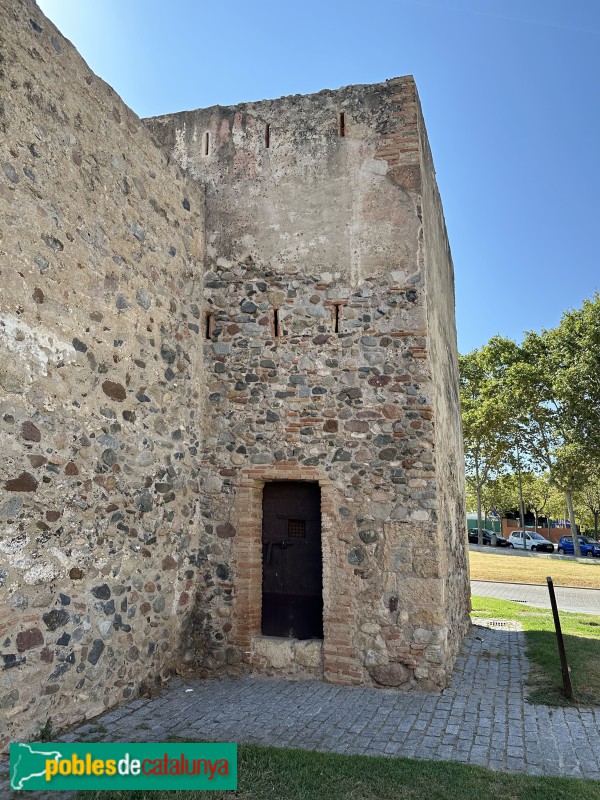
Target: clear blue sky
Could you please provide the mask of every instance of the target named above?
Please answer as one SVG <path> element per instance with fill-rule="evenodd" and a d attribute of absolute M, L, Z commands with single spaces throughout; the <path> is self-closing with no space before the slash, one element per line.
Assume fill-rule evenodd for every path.
<path fill-rule="evenodd" d="M 190 0 L 38 0 L 42 9 L 77 47 L 92 69 L 107 81 L 140 116 L 310 92 L 409 74 L 416 78 L 435 161 L 455 265 L 458 337 L 461 353 L 481 346 L 496 332 L 519 340 L 525 330 L 556 326 L 564 309 L 576 307 L 600 288 L 600 231 L 598 194 L 600 186 L 600 0 L 381 0 L 377 3 L 353 0 L 278 0 L 213 2 Z"/>

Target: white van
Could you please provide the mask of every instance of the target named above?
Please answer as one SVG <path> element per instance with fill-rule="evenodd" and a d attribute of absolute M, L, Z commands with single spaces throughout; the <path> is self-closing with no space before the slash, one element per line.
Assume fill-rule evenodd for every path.
<path fill-rule="evenodd" d="M 519 530 L 511 532 L 508 541 L 508 548 L 519 548 L 523 549 L 524 546 L 523 541 L 525 536 L 525 549 L 533 551 L 554 552 L 554 547 L 553 543 L 543 537 L 537 532 Z"/>

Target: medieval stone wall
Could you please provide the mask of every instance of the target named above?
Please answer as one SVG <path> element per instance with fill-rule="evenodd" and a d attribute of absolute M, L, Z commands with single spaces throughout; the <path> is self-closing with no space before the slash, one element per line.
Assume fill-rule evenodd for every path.
<path fill-rule="evenodd" d="M 434 166 L 421 109 L 418 104 L 419 146 L 422 162 L 422 186 L 426 311 L 429 355 L 434 382 L 436 487 L 437 501 L 437 520 L 440 540 L 445 543 L 439 554 L 446 562 L 442 569 L 445 579 L 443 607 L 445 611 L 448 648 L 453 659 L 469 626 L 470 592 L 468 551 L 464 528 L 465 513 L 464 456 L 459 390 L 459 376 L 456 326 L 454 308 L 454 270 L 440 196 L 435 179 Z"/>
<path fill-rule="evenodd" d="M 274 674 L 389 686 L 444 686 L 467 623 L 468 577 L 463 530 L 464 511 L 451 260 L 430 156 L 413 79 L 175 115 L 147 121 L 157 140 L 106 84 L 98 79 L 31 0 L 7 0 L 0 9 L 0 446 L 0 750 L 13 738 L 34 736 L 49 718 L 55 728 L 94 715 L 178 666 L 209 672 L 253 668 Z M 323 641 L 278 640 L 261 636 L 262 494 L 266 481 L 309 481 L 320 485 L 323 583 Z"/>
<path fill-rule="evenodd" d="M 199 424 L 201 417 L 201 304 L 204 194 L 156 147 L 144 125 L 106 84 L 98 79 L 32 1 L 8 0 L 0 4 L 0 492 L 0 750 L 13 739 L 36 735 L 49 718 L 55 728 L 97 714 L 111 704 L 135 696 L 142 679 L 168 673 L 185 614 L 191 609 L 198 573 Z"/>
<path fill-rule="evenodd" d="M 147 120 L 147 124 L 184 168 L 207 187 L 207 218 L 205 349 L 207 429 L 205 463 L 212 471 L 208 527 L 222 537 L 223 569 L 228 593 L 224 607 L 205 606 L 188 655 L 211 669 L 217 654 L 233 663 L 242 660 L 270 673 L 293 675 L 307 671 L 337 682 L 411 686 L 444 686 L 467 623 L 465 549 L 457 533 L 464 520 L 456 386 L 437 386 L 457 379 L 452 272 L 434 180 L 412 78 L 400 78 L 382 84 L 226 108 L 217 107 Z M 324 638 L 318 658 L 261 638 L 261 491 L 266 480 L 317 480 L 322 495 Z"/>

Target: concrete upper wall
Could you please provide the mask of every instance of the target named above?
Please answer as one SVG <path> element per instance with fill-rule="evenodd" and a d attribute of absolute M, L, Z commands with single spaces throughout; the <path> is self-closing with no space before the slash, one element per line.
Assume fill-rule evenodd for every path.
<path fill-rule="evenodd" d="M 32 1 L 5 0 L 0 8 L 0 406 L 0 750 L 12 739 L 36 735 L 49 717 L 55 728 L 93 714 L 137 692 L 141 680 L 167 667 L 184 615 L 190 607 L 195 570 L 188 557 L 197 550 L 195 519 L 199 487 L 194 462 L 198 433 L 202 344 L 199 332 L 204 194 L 154 144 L 148 131 L 107 85 L 96 76 Z"/>
<path fill-rule="evenodd" d="M 150 119 L 145 121 L 188 173 L 205 184 L 207 196 L 207 268 L 226 267 L 249 258 L 261 266 L 278 272 L 311 274 L 336 273 L 355 286 L 363 279 L 401 270 L 407 278 L 417 270 L 419 221 L 409 192 L 415 188 L 411 164 L 417 164 L 415 87 L 409 76 L 373 86 L 353 86 L 306 96 L 293 96 L 230 107 L 215 107 Z M 406 146 L 394 149 L 395 159 L 388 159 L 387 146 L 391 135 L 404 137 Z M 344 114 L 342 137 L 340 114 Z"/>

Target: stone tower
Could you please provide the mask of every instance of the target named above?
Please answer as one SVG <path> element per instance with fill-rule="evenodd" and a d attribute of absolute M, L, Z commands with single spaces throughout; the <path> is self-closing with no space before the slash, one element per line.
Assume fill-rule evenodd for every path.
<path fill-rule="evenodd" d="M 166 680 L 174 669 L 209 671 L 254 669 L 285 676 L 309 675 L 340 683 L 435 687 L 445 685 L 468 622 L 468 588 L 452 266 L 429 149 L 412 78 L 230 108 L 214 108 L 142 122 L 88 66 L 32 0 L 6 0 L 0 4 L 0 700 L 0 744 L 37 735 L 49 718 L 55 731 L 135 696 L 143 683 Z"/>
<path fill-rule="evenodd" d="M 145 120 L 149 127 L 184 170 L 205 188 L 204 365 L 206 374 L 203 457 L 206 476 L 203 515 L 207 533 L 221 539 L 222 593 L 214 597 L 212 584 L 202 596 L 203 621 L 190 635 L 188 657 L 212 667 L 219 644 L 227 642 L 224 658 L 281 675 L 308 673 L 334 682 L 444 686 L 468 622 L 468 572 L 464 538 L 463 461 L 459 407 L 453 269 L 432 161 L 413 78 L 407 76 L 382 83 L 228 107 L 217 107 Z M 296 507 L 291 498 L 313 484 L 317 509 Z M 278 487 L 285 495 L 280 503 L 272 494 Z"/>

